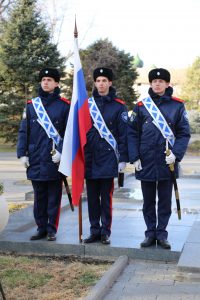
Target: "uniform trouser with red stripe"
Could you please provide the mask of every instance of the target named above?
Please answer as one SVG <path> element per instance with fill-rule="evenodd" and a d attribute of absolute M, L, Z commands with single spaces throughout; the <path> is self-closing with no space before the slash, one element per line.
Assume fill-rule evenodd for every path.
<path fill-rule="evenodd" d="M 38 231 L 43 232 L 54 233 L 58 232 L 57 231 L 59 220 L 60 212 L 60 208 L 62 193 L 62 180 L 58 180 L 54 181 L 32 181 L 32 184 L 34 192 L 34 206 L 33 210 L 35 221 L 38 227 Z"/>
<path fill-rule="evenodd" d="M 171 213 L 171 205 L 172 191 L 173 185 L 171 180 L 165 180 L 161 181 L 153 182 L 141 181 L 141 184 L 144 202 L 143 205 L 143 214 L 147 229 L 145 232 L 145 236 L 154 238 L 159 239 L 167 239 L 168 235 L 166 228 L 168 224 Z M 158 195 L 157 212 L 156 211 L 156 194 Z"/>
<path fill-rule="evenodd" d="M 112 198 L 114 186 L 114 178 L 107 178 L 105 179 L 86 179 L 87 194 L 88 204 L 88 209 L 90 225 L 90 233 L 97 235 L 106 235 L 110 236 L 111 232 L 112 214 Z"/>

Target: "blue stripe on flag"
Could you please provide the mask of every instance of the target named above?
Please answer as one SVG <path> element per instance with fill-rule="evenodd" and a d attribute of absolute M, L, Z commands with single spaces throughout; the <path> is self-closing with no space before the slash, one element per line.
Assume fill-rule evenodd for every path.
<path fill-rule="evenodd" d="M 73 130 L 72 147 L 72 161 L 74 160 L 77 152 L 80 146 L 80 141 L 79 130 L 78 113 L 78 101 L 77 101 L 74 107 L 74 111 L 73 124 Z"/>
<path fill-rule="evenodd" d="M 87 98 L 87 94 L 85 84 L 83 72 L 82 67 L 77 73 L 77 77 L 78 93 L 78 109 L 80 109 L 84 103 Z"/>

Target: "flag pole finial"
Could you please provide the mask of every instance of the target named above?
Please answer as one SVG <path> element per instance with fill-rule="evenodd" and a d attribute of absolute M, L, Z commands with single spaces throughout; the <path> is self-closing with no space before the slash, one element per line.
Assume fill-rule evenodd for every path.
<path fill-rule="evenodd" d="M 76 15 L 75 18 L 75 22 L 74 33 L 74 37 L 77 38 L 78 36 L 78 32 L 76 22 Z"/>

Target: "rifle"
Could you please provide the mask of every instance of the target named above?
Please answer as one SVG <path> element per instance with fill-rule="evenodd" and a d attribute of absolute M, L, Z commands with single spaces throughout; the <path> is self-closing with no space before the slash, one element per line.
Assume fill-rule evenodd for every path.
<path fill-rule="evenodd" d="M 65 187 L 69 202 L 70 206 L 72 211 L 74 211 L 74 207 L 72 202 L 72 198 L 68 182 L 66 177 L 64 176 L 66 175 L 60 174 L 62 175 L 62 179 L 64 183 Z M 52 146 L 51 155 L 54 155 L 56 153 L 55 144 L 54 140 L 51 141 L 53 141 Z"/>
<path fill-rule="evenodd" d="M 177 209 L 178 218 L 179 220 L 181 219 L 181 215 L 180 200 L 179 195 L 177 182 L 175 173 L 174 164 L 174 163 L 170 164 L 169 163 L 169 168 L 170 170 L 173 183 L 175 194 Z M 170 155 L 171 152 L 168 146 L 168 141 L 166 138 L 166 156 Z"/>

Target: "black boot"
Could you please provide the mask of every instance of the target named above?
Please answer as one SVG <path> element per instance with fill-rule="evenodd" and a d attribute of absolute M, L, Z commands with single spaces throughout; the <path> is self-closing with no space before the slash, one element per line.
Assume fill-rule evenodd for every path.
<path fill-rule="evenodd" d="M 50 241 L 55 241 L 56 239 L 56 234 L 52 232 L 50 233 L 48 233 L 47 236 L 47 240 Z"/>
<path fill-rule="evenodd" d="M 164 249 L 171 249 L 171 245 L 170 244 L 167 240 L 168 239 L 158 239 L 157 241 L 157 245 L 159 245 Z"/>
<path fill-rule="evenodd" d="M 151 237 L 146 237 L 142 243 L 139 245 L 142 247 L 149 247 L 156 244 L 156 239 Z"/>
<path fill-rule="evenodd" d="M 107 245 L 110 244 L 110 240 L 108 235 L 102 235 L 101 238 L 102 245 L 103 244 Z"/>
<path fill-rule="evenodd" d="M 85 243 L 92 243 L 98 241 L 100 241 L 101 238 L 100 235 L 91 234 L 91 235 L 87 237 L 87 238 L 82 241 Z"/>
<path fill-rule="evenodd" d="M 30 237 L 30 240 L 37 240 L 45 238 L 47 236 L 47 232 L 45 232 L 37 231 L 35 234 Z"/>

